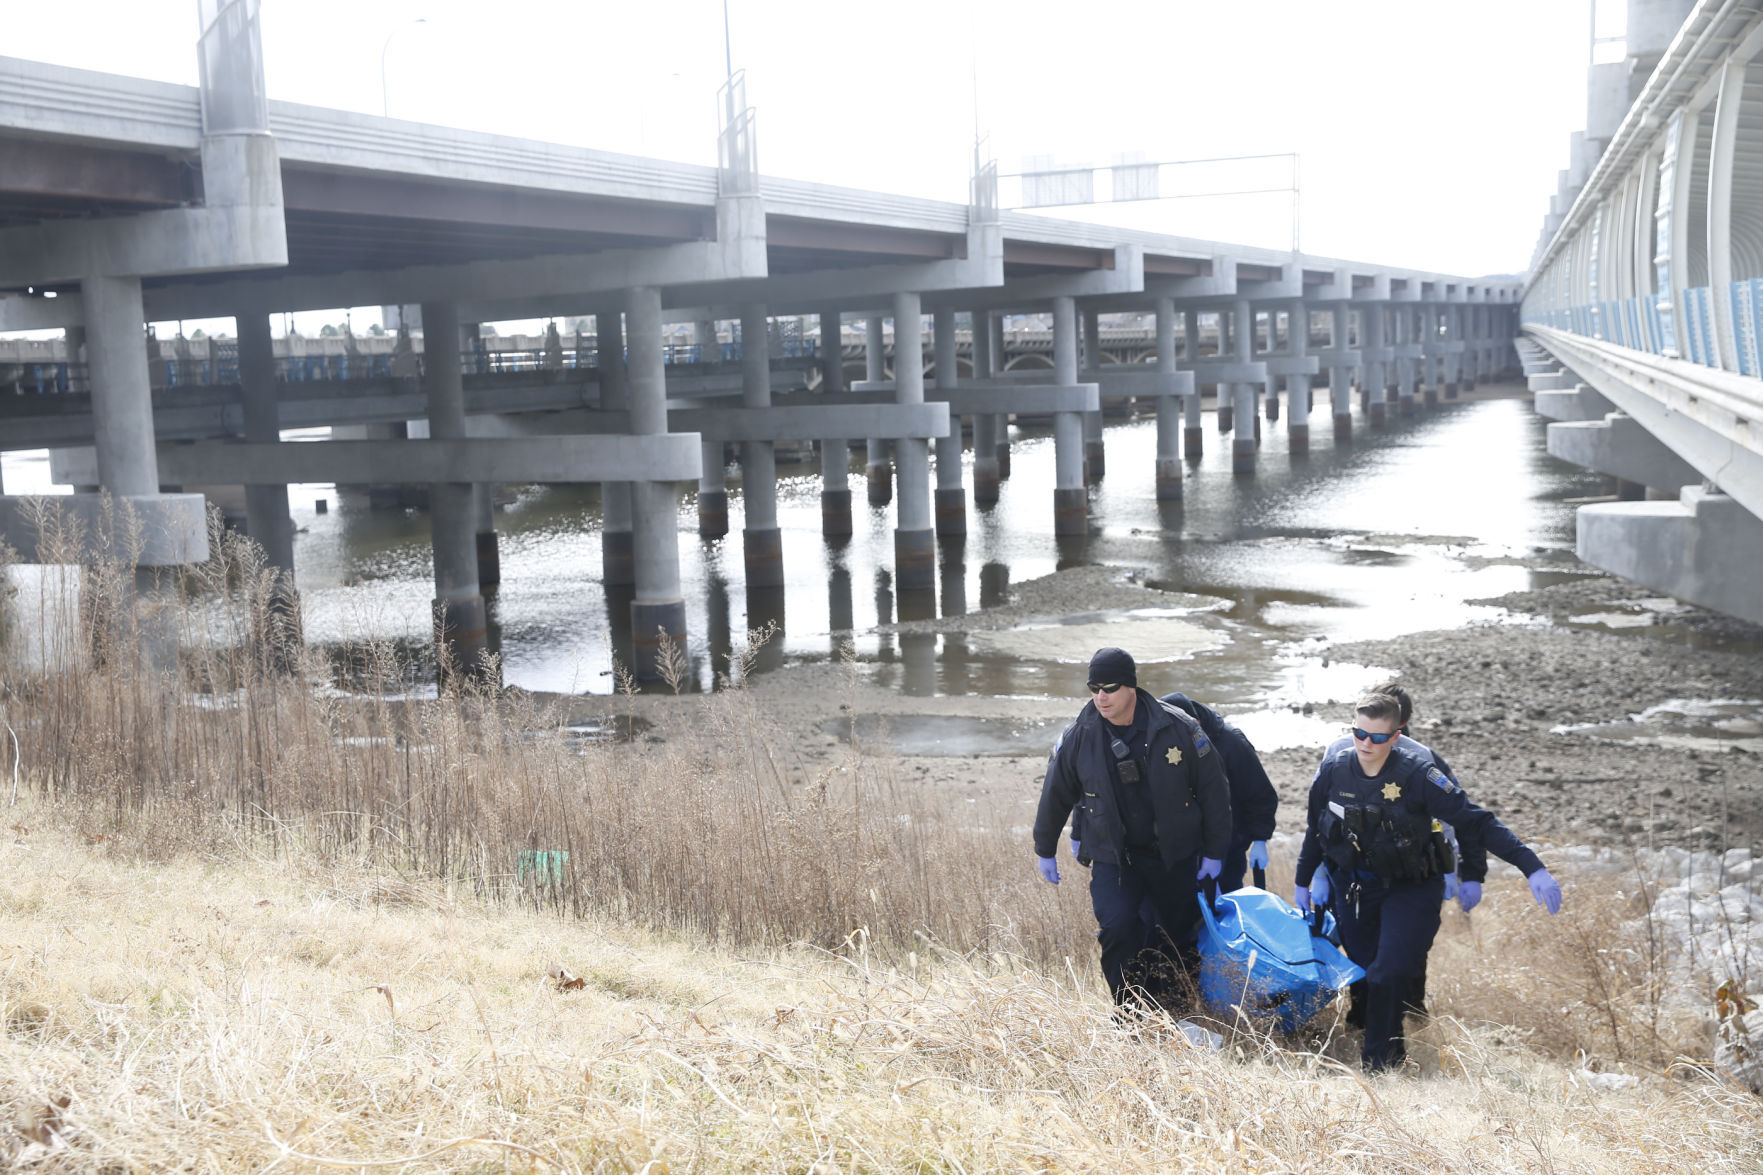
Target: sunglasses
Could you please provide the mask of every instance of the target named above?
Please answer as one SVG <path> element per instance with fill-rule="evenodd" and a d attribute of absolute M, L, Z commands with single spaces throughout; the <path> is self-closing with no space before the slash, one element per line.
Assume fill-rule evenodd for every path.
<path fill-rule="evenodd" d="M 1123 688 L 1123 684 L 1105 684 L 1093 682 L 1088 682 L 1087 687 L 1088 691 L 1093 694 L 1098 692 L 1111 695 Z"/>
<path fill-rule="evenodd" d="M 1401 731 L 1385 733 L 1371 733 L 1354 726 L 1351 732 L 1355 740 L 1369 740 L 1372 744 L 1381 746 L 1397 736 Z"/>

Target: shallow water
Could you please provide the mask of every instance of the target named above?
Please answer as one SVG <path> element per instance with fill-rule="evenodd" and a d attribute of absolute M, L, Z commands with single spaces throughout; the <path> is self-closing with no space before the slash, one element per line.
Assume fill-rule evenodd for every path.
<path fill-rule="evenodd" d="M 779 505 L 787 586 L 749 606 L 742 577 L 740 494 L 731 493 L 729 537 L 699 540 L 693 492 L 679 494 L 680 557 L 694 680 L 703 688 L 728 671 L 748 627 L 781 613 L 782 631 L 754 668 L 762 672 L 832 655 L 847 638 L 875 683 L 910 694 L 1071 695 L 1082 682 L 1082 663 L 1097 643 L 1120 643 L 1155 665 L 1145 683 L 1160 692 L 1176 688 L 1231 709 L 1273 746 L 1308 741 L 1317 732 L 1293 709 L 1309 699 L 1346 694 L 1376 678 L 1377 668 L 1324 663 L 1326 642 L 1382 638 L 1508 616 L 1471 600 L 1539 586 L 1553 573 L 1528 568 L 1539 550 L 1572 552 L 1575 500 L 1604 492 L 1603 479 L 1546 455 L 1543 421 L 1518 397 L 1443 406 L 1336 448 L 1326 408 L 1313 413 L 1310 455 L 1287 455 L 1285 421 L 1265 423 L 1258 478 L 1232 476 L 1228 436 L 1208 413 L 1205 456 L 1190 466 L 1183 504 L 1159 504 L 1153 494 L 1155 422 L 1148 418 L 1107 425 L 1107 475 L 1091 492 L 1092 535 L 1074 546 L 1052 534 L 1053 445 L 1049 435 L 1015 431 L 1011 473 L 993 510 L 969 509 L 969 535 L 957 548 L 945 547 L 934 609 L 946 616 L 1008 600 L 1011 585 L 1085 563 L 1113 566 L 1145 583 L 1214 598 L 1211 606 L 1049 616 L 1012 631 L 940 635 L 876 630 L 901 616 L 891 583 L 892 509 L 866 507 L 861 454 L 852 457 L 855 537 L 836 546 L 821 538 L 818 465 L 780 467 Z M 614 619 L 626 608 L 600 586 L 599 499 L 596 487 L 533 487 L 497 513 L 503 581 L 489 604 L 508 683 L 535 690 L 604 693 L 613 690 Z M 374 510 L 326 485 L 290 488 L 307 636 L 328 644 L 373 634 L 421 647 L 429 637 L 432 590 L 427 519 L 420 511 Z M 8 489 L 27 492 L 47 471 L 11 455 L 5 468 Z"/>

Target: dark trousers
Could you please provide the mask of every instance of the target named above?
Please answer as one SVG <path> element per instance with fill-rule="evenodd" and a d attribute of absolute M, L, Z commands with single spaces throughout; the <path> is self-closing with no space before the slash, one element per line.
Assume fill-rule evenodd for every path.
<path fill-rule="evenodd" d="M 1163 987 L 1165 982 L 1155 972 L 1175 964 L 1190 974 L 1197 965 L 1197 940 L 1200 912 L 1197 901 L 1197 885 L 1191 860 L 1183 859 L 1170 869 L 1154 851 L 1129 851 L 1124 865 L 1096 860 L 1092 867 L 1090 885 L 1093 909 L 1097 920 L 1103 973 L 1116 1004 L 1125 1002 L 1131 988 Z M 1147 926 L 1140 913 L 1142 903 L 1148 903 L 1156 914 L 1156 926 Z M 1181 993 L 1169 992 L 1178 1001 Z"/>
<path fill-rule="evenodd" d="M 1351 959 L 1365 970 L 1365 1033 L 1361 1059 L 1367 1069 L 1377 1070 L 1400 1062 L 1406 1054 L 1400 1040 L 1403 1009 L 1417 979 L 1424 974 L 1426 958 L 1441 922 L 1444 881 L 1440 876 L 1427 881 L 1363 885 L 1355 892 L 1338 892 L 1334 904 L 1343 946 Z"/>
<path fill-rule="evenodd" d="M 1222 869 L 1219 881 L 1219 893 L 1231 893 L 1243 887 L 1248 870 L 1247 855 L 1251 840 L 1233 840 L 1222 862 Z"/>

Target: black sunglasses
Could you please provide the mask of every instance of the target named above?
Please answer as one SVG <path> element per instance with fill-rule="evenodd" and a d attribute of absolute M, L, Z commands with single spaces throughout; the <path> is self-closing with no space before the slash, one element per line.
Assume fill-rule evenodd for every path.
<path fill-rule="evenodd" d="M 1093 682 L 1088 682 L 1087 687 L 1088 691 L 1093 694 L 1099 692 L 1106 694 L 1112 694 L 1123 688 L 1123 684 L 1104 684 Z"/>
<path fill-rule="evenodd" d="M 1399 735 L 1400 731 L 1385 733 L 1371 733 L 1355 726 L 1351 729 L 1354 739 L 1367 740 L 1376 745 L 1383 745 Z"/>

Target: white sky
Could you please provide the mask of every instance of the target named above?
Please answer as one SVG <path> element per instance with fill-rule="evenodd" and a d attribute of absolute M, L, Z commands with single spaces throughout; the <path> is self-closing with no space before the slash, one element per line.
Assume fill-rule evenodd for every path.
<path fill-rule="evenodd" d="M 1584 126 L 1589 0 L 1120 0 L 1098 5 L 990 0 L 893 0 L 869 4 L 819 0 L 728 0 L 734 67 L 747 70 L 749 102 L 757 108 L 760 163 L 764 173 L 965 202 L 977 115 L 1002 172 L 1016 172 L 1028 154 L 1104 164 L 1129 151 L 1153 161 L 1293 150 L 1301 153 L 1302 245 L 1306 252 L 1468 275 L 1521 271 L 1528 262 L 1573 131 Z M 723 0 L 498 0 L 262 0 L 267 85 L 273 98 L 379 114 L 384 90 L 392 116 L 712 165 L 715 161 L 715 94 L 724 77 Z M 0 54 L 195 84 L 196 0 L 0 0 Z M 1062 210 L 1055 214 L 1203 237 L 1290 248 L 1291 201 L 1283 194 Z M 1225 186 L 1262 186 L 1242 171 L 1206 177 Z"/>

